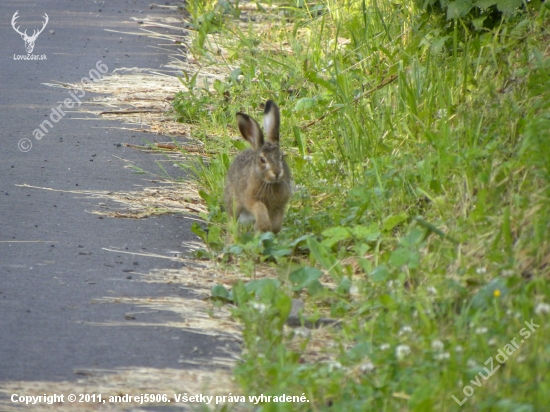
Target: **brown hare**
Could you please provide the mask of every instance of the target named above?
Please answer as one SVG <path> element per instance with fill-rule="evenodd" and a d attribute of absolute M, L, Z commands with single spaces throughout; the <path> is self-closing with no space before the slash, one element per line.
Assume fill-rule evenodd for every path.
<path fill-rule="evenodd" d="M 236 117 L 241 136 L 250 143 L 252 147 L 240 153 L 234 160 L 229 169 L 226 180 L 225 193 L 225 203 L 229 218 L 238 219 L 241 223 L 255 221 L 255 232 L 270 232 L 277 233 L 281 230 L 286 205 L 292 194 L 291 173 L 279 146 L 280 114 L 278 106 L 272 101 L 268 100 L 265 105 L 264 116 L 264 129 L 266 133 L 266 140 L 258 123 L 251 117 L 243 113 L 237 113 Z"/>

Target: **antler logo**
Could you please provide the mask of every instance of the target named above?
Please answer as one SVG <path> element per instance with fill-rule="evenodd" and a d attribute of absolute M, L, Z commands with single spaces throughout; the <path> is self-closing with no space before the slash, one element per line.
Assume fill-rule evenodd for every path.
<path fill-rule="evenodd" d="M 17 33 L 21 35 L 22 38 L 25 42 L 25 47 L 28 54 L 32 53 L 34 48 L 36 39 L 46 26 L 49 20 L 48 14 L 44 13 L 44 18 L 45 20 L 41 29 L 39 30 L 34 30 L 32 35 L 30 36 L 27 35 L 27 31 L 21 32 L 19 29 L 20 25 L 16 27 L 16 21 L 18 17 L 18 10 L 13 15 L 11 23 L 13 28 Z"/>

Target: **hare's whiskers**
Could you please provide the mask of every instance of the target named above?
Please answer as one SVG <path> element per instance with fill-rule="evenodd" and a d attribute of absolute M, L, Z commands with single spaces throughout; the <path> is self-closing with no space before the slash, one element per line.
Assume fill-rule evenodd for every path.
<path fill-rule="evenodd" d="M 269 200 L 270 184 L 266 182 L 263 182 L 262 187 L 261 196 L 265 201 L 269 202 Z"/>

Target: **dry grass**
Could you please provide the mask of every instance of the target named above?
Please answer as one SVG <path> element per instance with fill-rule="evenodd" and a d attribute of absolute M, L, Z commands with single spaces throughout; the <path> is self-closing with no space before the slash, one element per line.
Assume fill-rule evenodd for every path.
<path fill-rule="evenodd" d="M 167 182 L 167 186 L 153 187 L 146 187 L 139 191 L 120 192 L 97 190 L 64 190 L 26 185 L 16 185 L 20 187 L 76 194 L 76 198 L 94 199 L 100 201 L 111 201 L 123 205 L 124 209 L 111 211 L 105 202 L 98 202 L 99 209 L 90 213 L 113 217 L 136 218 L 142 218 L 165 213 L 181 213 L 187 215 L 195 215 L 197 220 L 200 213 L 206 213 L 206 208 L 193 183 L 189 182 L 178 184 L 171 182 Z"/>

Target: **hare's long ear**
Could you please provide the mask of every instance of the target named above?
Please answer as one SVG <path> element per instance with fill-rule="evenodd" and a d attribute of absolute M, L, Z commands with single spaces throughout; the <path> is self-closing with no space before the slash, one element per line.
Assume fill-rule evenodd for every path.
<path fill-rule="evenodd" d="M 240 132 L 244 139 L 248 141 L 252 146 L 255 150 L 259 150 L 263 146 L 264 142 L 264 137 L 260 127 L 258 123 L 254 119 L 247 115 L 239 112 L 236 115 L 238 125 Z"/>
<path fill-rule="evenodd" d="M 267 136 L 267 140 L 274 143 L 279 143 L 280 127 L 280 114 L 278 106 L 271 99 L 266 102 L 264 113 L 264 118 L 263 122 L 265 131 Z"/>

